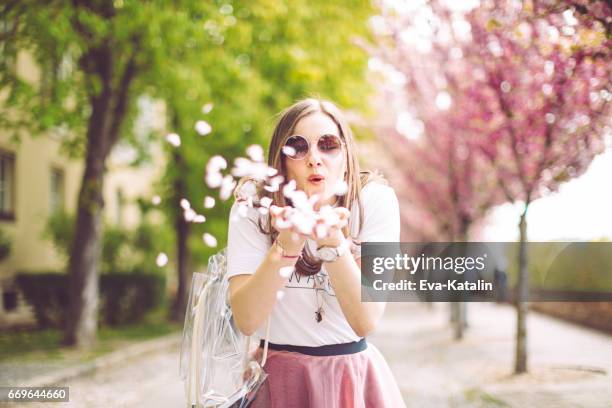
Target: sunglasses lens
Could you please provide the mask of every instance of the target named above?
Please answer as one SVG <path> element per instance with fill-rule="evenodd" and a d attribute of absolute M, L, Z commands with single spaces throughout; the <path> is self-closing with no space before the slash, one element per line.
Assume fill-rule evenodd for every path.
<path fill-rule="evenodd" d="M 288 138 L 282 151 L 288 156 L 293 159 L 300 159 L 306 156 L 309 148 L 307 140 L 301 136 L 293 136 Z"/>
<path fill-rule="evenodd" d="M 338 136 L 332 135 L 323 135 L 318 141 L 317 147 L 322 153 L 330 155 L 335 155 L 339 153 L 341 149 L 341 142 Z"/>

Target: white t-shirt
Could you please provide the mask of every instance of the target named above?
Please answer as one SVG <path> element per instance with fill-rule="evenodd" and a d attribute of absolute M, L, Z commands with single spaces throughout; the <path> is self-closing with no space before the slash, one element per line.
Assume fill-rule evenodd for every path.
<path fill-rule="evenodd" d="M 303 346 L 317 346 L 352 342 L 360 339 L 351 328 L 341 309 L 324 266 L 315 276 L 302 276 L 294 272 L 285 283 L 284 297 L 276 303 L 272 310 L 269 341 L 273 343 Z M 360 242 L 399 242 L 400 230 L 399 204 L 394 191 L 391 187 L 371 181 L 362 189 L 361 196 L 365 220 L 361 231 L 358 235 L 359 217 L 358 205 L 354 203 L 349 220 L 349 232 Z M 253 274 L 261 263 L 270 247 L 269 236 L 261 232 L 258 225 L 258 217 L 262 217 L 257 210 L 250 208 L 246 217 L 238 217 L 238 207 L 235 202 L 231 210 L 228 237 L 227 264 L 229 277 L 242 274 Z M 315 315 L 318 305 L 323 306 L 324 316 L 321 322 L 316 322 Z M 264 338 L 267 319 L 255 334 L 260 338 Z M 316 242 L 308 239 L 306 243 L 313 254 L 316 249 Z"/>

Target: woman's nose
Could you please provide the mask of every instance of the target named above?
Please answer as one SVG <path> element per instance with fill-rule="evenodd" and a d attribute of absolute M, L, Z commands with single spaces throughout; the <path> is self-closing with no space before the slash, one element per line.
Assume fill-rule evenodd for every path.
<path fill-rule="evenodd" d="M 307 156 L 307 165 L 310 167 L 318 167 L 322 165 L 322 161 L 321 158 L 320 153 L 316 147 L 314 147 L 309 150 L 309 152 Z"/>

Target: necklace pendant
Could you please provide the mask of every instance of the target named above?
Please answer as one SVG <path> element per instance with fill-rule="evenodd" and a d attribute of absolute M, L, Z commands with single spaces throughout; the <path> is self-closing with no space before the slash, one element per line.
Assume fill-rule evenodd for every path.
<path fill-rule="evenodd" d="M 315 319 L 319 324 L 322 321 L 323 317 L 323 309 L 320 307 L 315 313 Z"/>

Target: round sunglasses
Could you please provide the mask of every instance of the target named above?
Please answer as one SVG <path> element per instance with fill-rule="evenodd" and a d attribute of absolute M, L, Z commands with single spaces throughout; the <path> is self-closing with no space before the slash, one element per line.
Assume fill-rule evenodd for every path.
<path fill-rule="evenodd" d="M 304 137 L 300 135 L 294 135 L 287 139 L 282 149 L 283 154 L 293 160 L 301 160 L 305 158 L 310 149 L 310 142 Z M 329 157 L 336 157 L 341 151 L 344 144 L 340 137 L 332 134 L 326 134 L 319 137 L 316 143 L 317 149 L 323 154 Z"/>

